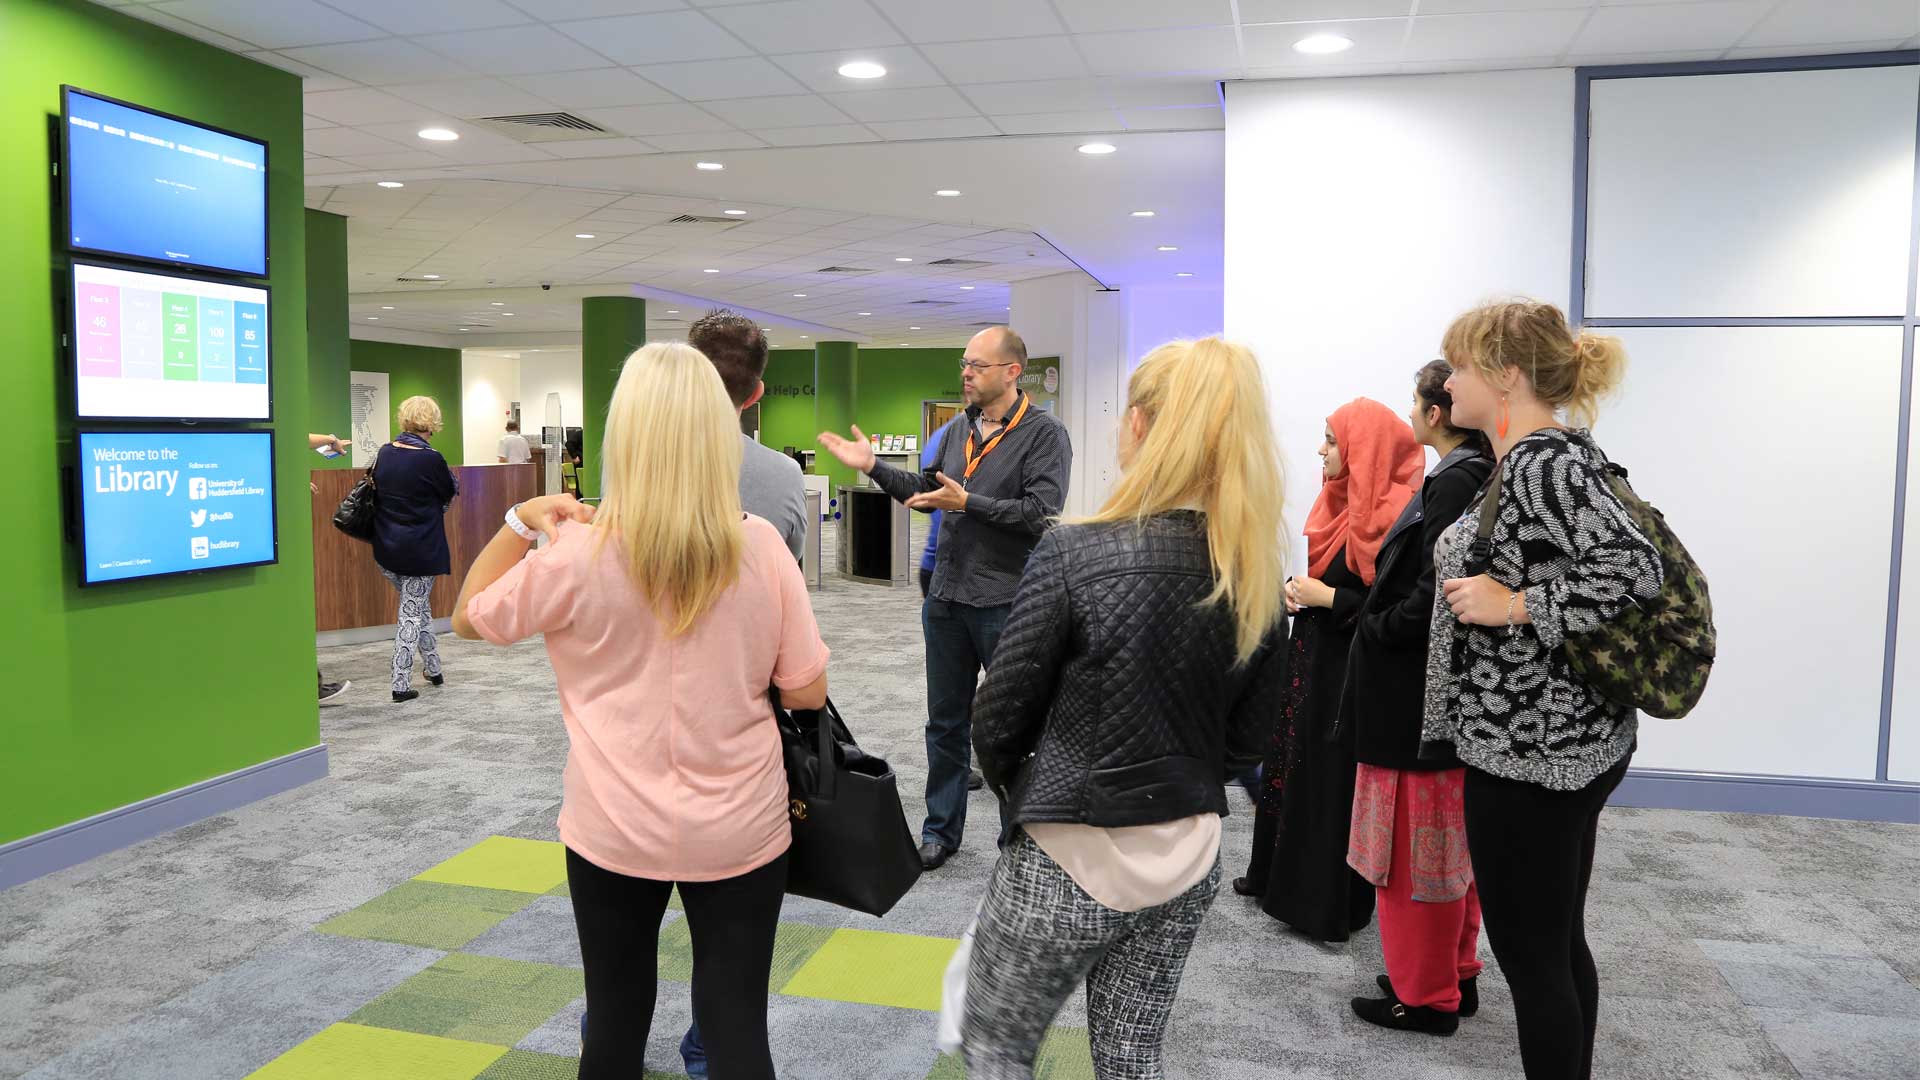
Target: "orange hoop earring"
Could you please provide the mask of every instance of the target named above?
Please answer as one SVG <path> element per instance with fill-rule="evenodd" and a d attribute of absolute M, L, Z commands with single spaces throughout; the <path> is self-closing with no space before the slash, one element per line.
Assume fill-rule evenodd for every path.
<path fill-rule="evenodd" d="M 1508 433 L 1510 425 L 1509 401 L 1507 395 L 1503 394 L 1496 422 L 1496 431 L 1498 436 L 1504 439 Z"/>

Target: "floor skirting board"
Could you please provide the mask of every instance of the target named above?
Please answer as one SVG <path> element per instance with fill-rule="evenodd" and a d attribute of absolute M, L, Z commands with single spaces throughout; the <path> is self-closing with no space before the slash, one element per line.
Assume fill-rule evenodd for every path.
<path fill-rule="evenodd" d="M 1652 769 L 1631 769 L 1609 802 L 1622 806 L 1785 815 L 1920 824 L 1920 785 L 1896 782 L 1729 774 Z"/>
<path fill-rule="evenodd" d="M 77 864 L 101 855 L 328 776 L 328 747 L 323 743 L 2 845 L 0 845 L 0 890 Z"/>

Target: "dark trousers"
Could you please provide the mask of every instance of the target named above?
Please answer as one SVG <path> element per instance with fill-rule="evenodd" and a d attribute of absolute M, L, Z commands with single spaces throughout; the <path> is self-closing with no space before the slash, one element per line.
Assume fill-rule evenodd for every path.
<path fill-rule="evenodd" d="M 691 933 L 694 965 L 693 1010 L 697 1026 L 713 1036 L 706 1052 L 715 1080 L 773 1080 L 767 1030 L 767 993 L 777 925 L 787 877 L 786 854 L 744 875 L 719 881 L 678 883 Z M 581 1080 L 635 1077 L 641 1073 L 655 1004 L 659 927 L 675 882 L 629 877 L 599 868 L 568 849 L 565 860 L 585 972 L 587 1003 L 596 1020 L 586 1034 L 579 1072 Z"/>
<path fill-rule="evenodd" d="M 923 567 L 918 572 L 918 578 L 920 590 L 923 596 L 923 600 L 929 596 L 933 570 Z"/>
<path fill-rule="evenodd" d="M 1597 970 L 1585 936 L 1584 910 L 1593 864 L 1600 811 L 1628 767 L 1625 760 L 1581 789 L 1565 793 L 1467 768 L 1465 783 L 1465 824 L 1487 937 L 1512 992 L 1524 1071 L 1528 1080 L 1586 1080 L 1591 1074 L 1599 992 Z"/>
<path fill-rule="evenodd" d="M 926 794 L 927 814 L 922 831 L 922 840 L 958 850 L 963 840 L 971 765 L 971 708 L 980 672 L 989 662 L 1008 615 L 1009 606 L 979 607 L 928 598 L 923 604 L 928 700 L 926 736 L 928 775 Z"/>

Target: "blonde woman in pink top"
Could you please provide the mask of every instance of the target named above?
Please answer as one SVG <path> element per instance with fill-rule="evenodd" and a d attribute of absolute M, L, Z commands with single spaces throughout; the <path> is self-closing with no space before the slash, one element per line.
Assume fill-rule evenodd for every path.
<path fill-rule="evenodd" d="M 585 1041 L 579 1076 L 584 1079 L 639 1076 L 654 1006 L 658 928 L 676 883 L 687 911 L 694 954 L 693 1006 L 716 1080 L 772 1080 L 766 1021 L 767 985 L 788 864 L 787 784 L 767 691 L 772 684 L 792 708 L 817 708 L 825 702 L 827 659 L 799 567 L 773 525 L 742 512 L 737 489 L 741 451 L 736 414 L 712 363 L 688 345 L 655 343 L 629 356 L 612 399 L 605 440 L 605 498 L 597 515 L 565 494 L 521 503 L 472 567 L 455 609 L 456 633 L 505 645 L 542 633 L 553 665 L 570 745 L 559 824 L 592 1010 L 622 1022 L 594 1025 Z M 542 531 L 551 543 L 530 553 L 531 538 Z"/>

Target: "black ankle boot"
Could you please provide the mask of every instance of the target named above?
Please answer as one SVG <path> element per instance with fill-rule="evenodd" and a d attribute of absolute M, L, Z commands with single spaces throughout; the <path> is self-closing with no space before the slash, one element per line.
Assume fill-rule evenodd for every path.
<path fill-rule="evenodd" d="M 1408 1007 L 1390 997 L 1385 999 L 1353 998 L 1350 1004 L 1356 1015 L 1368 1022 L 1388 1029 L 1423 1033 L 1440 1036 L 1451 1036 L 1457 1031 L 1459 1019 L 1456 1014 L 1443 1012 L 1427 1007 Z"/>
<path fill-rule="evenodd" d="M 404 691 L 397 691 L 393 692 L 392 697 L 394 702 L 399 703 L 414 700 L 420 696 L 420 692 L 416 689 L 411 689 Z"/>
<path fill-rule="evenodd" d="M 1462 1019 L 1471 1017 L 1478 1013 L 1479 1005 L 1479 997 L 1477 987 L 1477 976 L 1458 983 L 1461 1000 L 1457 1015 Z M 1388 975 L 1382 974 L 1376 977 L 1377 986 L 1391 998 L 1398 1000 Z"/>
<path fill-rule="evenodd" d="M 444 685 L 444 675 L 427 675 L 431 684 L 437 687 Z"/>

